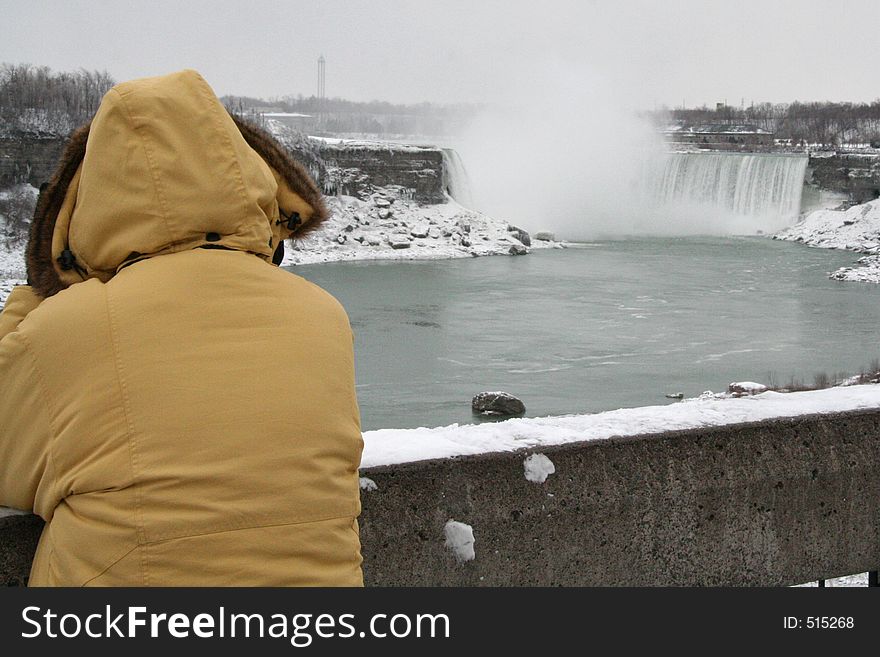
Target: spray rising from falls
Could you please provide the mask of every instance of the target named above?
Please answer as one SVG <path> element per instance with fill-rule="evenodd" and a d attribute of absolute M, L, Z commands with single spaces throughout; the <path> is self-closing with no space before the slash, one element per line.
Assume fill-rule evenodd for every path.
<path fill-rule="evenodd" d="M 807 155 L 710 152 L 667 153 L 660 167 L 655 167 L 646 177 L 648 196 L 662 207 L 687 208 L 709 214 L 715 212 L 725 217 L 727 232 L 749 232 L 762 229 L 773 230 L 792 223 L 799 213 L 805 172 L 808 162 Z"/>
<path fill-rule="evenodd" d="M 470 208 L 474 207 L 470 179 L 459 154 L 453 148 L 443 148 L 443 184 L 446 191 L 455 201 L 464 206 Z"/>

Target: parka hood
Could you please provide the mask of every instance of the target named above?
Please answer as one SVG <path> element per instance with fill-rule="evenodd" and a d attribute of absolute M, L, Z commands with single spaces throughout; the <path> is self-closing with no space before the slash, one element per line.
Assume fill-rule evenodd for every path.
<path fill-rule="evenodd" d="M 117 84 L 105 96 L 93 120 L 72 135 L 56 173 L 38 201 L 27 251 L 28 275 L 36 291 L 46 297 L 88 277 L 109 280 L 122 267 L 140 259 L 207 246 L 246 251 L 270 261 L 280 242 L 296 232 L 298 236 L 314 228 L 328 216 L 319 190 L 304 168 L 296 162 L 265 132 L 230 116 L 203 78 L 193 70 Z"/>

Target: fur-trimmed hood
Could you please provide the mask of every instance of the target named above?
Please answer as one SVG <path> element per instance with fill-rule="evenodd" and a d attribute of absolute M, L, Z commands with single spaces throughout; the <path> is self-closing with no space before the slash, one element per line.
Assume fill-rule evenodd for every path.
<path fill-rule="evenodd" d="M 317 227 L 328 216 L 320 191 L 307 172 L 266 132 L 229 115 L 201 75 L 188 69 L 179 73 L 118 84 L 106 94 L 93 120 L 72 134 L 55 174 L 42 193 L 36 209 L 27 250 L 28 277 L 36 292 L 45 298 L 87 278 L 110 279 L 122 267 L 144 258 L 208 246 L 249 252 L 270 261 L 281 242 L 295 233 L 298 237 Z"/>

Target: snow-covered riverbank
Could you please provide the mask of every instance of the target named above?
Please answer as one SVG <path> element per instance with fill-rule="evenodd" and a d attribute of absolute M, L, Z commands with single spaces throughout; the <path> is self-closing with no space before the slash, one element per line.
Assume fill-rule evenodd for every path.
<path fill-rule="evenodd" d="M 24 284 L 26 276 L 24 254 L 24 243 L 10 250 L 6 250 L 5 245 L 0 245 L 0 308 L 4 302 L 14 286 Z"/>
<path fill-rule="evenodd" d="M 326 198 L 331 215 L 322 228 L 304 239 L 296 241 L 293 249 L 287 248 L 284 265 L 291 265 L 353 260 L 393 259 L 397 260 L 454 258 L 493 255 L 525 254 L 532 248 L 560 248 L 560 243 L 530 239 L 527 233 L 508 223 L 469 209 L 450 199 L 444 204 L 423 205 L 409 199 L 405 189 L 393 185 L 379 190 L 366 200 L 350 196 L 334 196 Z"/>
<path fill-rule="evenodd" d="M 830 278 L 845 281 L 880 283 L 880 199 L 863 204 L 854 206 L 845 211 L 835 210 L 821 210 L 810 213 L 793 226 L 775 235 L 774 239 L 799 242 L 811 247 L 819 248 L 847 250 L 865 254 L 858 262 L 856 266 L 841 268 L 830 274 Z"/>

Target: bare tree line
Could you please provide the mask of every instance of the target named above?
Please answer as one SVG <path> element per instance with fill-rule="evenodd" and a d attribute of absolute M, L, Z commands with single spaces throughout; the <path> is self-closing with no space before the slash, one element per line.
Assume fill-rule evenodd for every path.
<path fill-rule="evenodd" d="M 394 135 L 443 135 L 452 134 L 480 111 L 481 106 L 470 104 L 441 104 L 426 102 L 414 104 L 395 104 L 384 101 L 357 102 L 339 98 L 321 98 L 301 95 L 289 95 L 278 98 L 264 99 L 242 96 L 225 96 L 221 99 L 230 110 L 245 116 L 255 108 L 273 107 L 283 112 L 298 113 L 313 116 L 315 132 L 328 134 L 359 133 Z"/>
<path fill-rule="evenodd" d="M 705 107 L 668 110 L 654 113 L 655 120 L 659 122 L 669 119 L 689 125 L 712 123 L 736 123 L 753 125 L 773 133 L 777 139 L 790 139 L 794 143 L 813 143 L 832 145 L 862 143 L 880 147 L 880 98 L 870 103 L 824 102 L 761 103 L 739 108 L 723 104 L 713 109 Z"/>
<path fill-rule="evenodd" d="M 19 131 L 63 136 L 91 118 L 97 109 L 104 94 L 115 82 L 106 71 L 53 72 L 49 67 L 6 63 L 0 65 L 0 118 L 5 132 Z"/>

